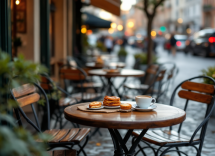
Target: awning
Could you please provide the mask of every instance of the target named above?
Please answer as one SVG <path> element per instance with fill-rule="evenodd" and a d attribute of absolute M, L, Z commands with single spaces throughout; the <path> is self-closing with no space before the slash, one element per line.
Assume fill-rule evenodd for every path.
<path fill-rule="evenodd" d="M 99 28 L 110 28 L 111 22 L 111 21 L 104 20 L 89 13 L 85 12 L 83 12 L 83 15 L 87 16 L 85 17 L 83 23 L 88 26 L 88 29 Z"/>
<path fill-rule="evenodd" d="M 105 10 L 115 15 L 120 16 L 120 9 L 121 1 L 119 0 L 91 0 L 91 5 L 92 5 Z"/>

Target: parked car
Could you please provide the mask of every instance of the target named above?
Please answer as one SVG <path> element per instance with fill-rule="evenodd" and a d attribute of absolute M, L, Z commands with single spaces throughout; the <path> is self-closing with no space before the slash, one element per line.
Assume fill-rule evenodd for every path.
<path fill-rule="evenodd" d="M 186 43 L 187 37 L 186 35 L 174 35 L 175 39 L 177 40 L 176 43 L 176 50 L 179 51 L 184 51 L 186 47 Z M 164 49 L 168 50 L 168 52 L 171 48 L 170 42 L 168 41 L 166 41 L 164 45 Z"/>
<path fill-rule="evenodd" d="M 192 46 L 192 51 L 193 55 L 199 55 L 207 57 L 211 56 L 215 56 L 215 29 L 207 28 L 209 29 L 205 29 L 201 30 L 194 35 L 194 38 L 192 44 L 191 42 Z"/>
<path fill-rule="evenodd" d="M 177 40 L 176 45 L 176 50 L 184 51 L 185 47 L 186 47 L 186 43 L 187 37 L 186 35 L 174 35 L 175 39 Z"/>

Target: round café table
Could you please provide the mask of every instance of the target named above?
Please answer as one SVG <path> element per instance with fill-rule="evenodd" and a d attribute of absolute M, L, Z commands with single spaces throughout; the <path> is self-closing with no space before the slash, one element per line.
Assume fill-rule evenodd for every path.
<path fill-rule="evenodd" d="M 112 88 L 117 94 L 117 96 L 122 97 L 120 93 L 119 94 L 119 89 L 123 86 L 126 81 L 128 77 L 143 77 L 145 74 L 145 72 L 140 70 L 127 69 L 123 69 L 118 73 L 109 73 L 107 72 L 103 69 L 95 69 L 93 70 L 89 70 L 88 73 L 90 76 L 96 76 L 105 77 L 107 80 L 107 84 L 105 85 L 107 89 L 106 94 L 104 95 L 108 95 L 112 96 L 113 95 Z M 120 84 L 118 88 L 116 88 L 111 80 L 112 79 L 116 77 L 123 77 L 125 78 L 121 84 Z"/>
<path fill-rule="evenodd" d="M 105 65 L 103 64 L 97 64 L 94 62 L 88 62 L 87 64 L 86 62 L 86 67 L 92 69 L 101 69 L 105 67 Z M 111 62 L 106 66 L 111 67 L 120 68 L 124 68 L 125 67 L 125 63 L 121 62 Z"/>
<path fill-rule="evenodd" d="M 150 112 L 142 112 L 134 111 L 126 113 L 122 112 L 107 113 L 89 112 L 82 111 L 77 109 L 78 106 L 85 105 L 89 105 L 89 103 L 82 103 L 80 104 L 73 105 L 65 108 L 64 111 L 65 118 L 70 121 L 75 123 L 93 127 L 106 128 L 108 129 L 112 138 L 115 150 L 115 154 L 120 156 L 124 155 L 131 156 L 135 154 L 135 149 L 148 129 L 153 128 L 157 128 L 166 127 L 178 124 L 184 121 L 186 117 L 186 112 L 176 107 L 160 104 L 156 104 L 157 108 Z M 126 143 L 130 137 L 134 129 L 142 129 L 142 131 L 132 145 L 130 149 L 126 148 Z M 119 129 L 126 129 L 128 130 L 124 138 L 122 138 L 118 130 Z M 129 103 L 133 104 L 135 102 L 129 102 Z M 123 102 L 127 102 L 129 101 L 125 101 Z"/>

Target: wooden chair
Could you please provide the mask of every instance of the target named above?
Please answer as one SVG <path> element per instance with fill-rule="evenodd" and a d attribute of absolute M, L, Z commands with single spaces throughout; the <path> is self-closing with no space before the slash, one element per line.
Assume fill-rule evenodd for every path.
<path fill-rule="evenodd" d="M 156 66 L 153 65 L 149 67 L 146 72 L 147 74 L 147 76 L 143 82 L 147 82 L 144 84 L 140 84 L 128 83 L 124 85 L 125 94 L 124 95 L 125 98 L 134 98 L 134 94 L 130 95 L 127 95 L 128 91 L 137 91 L 136 95 L 138 94 L 142 95 L 146 95 L 147 94 L 152 96 L 156 93 L 158 98 L 161 91 L 163 83 L 162 82 L 164 78 L 166 71 L 166 69 L 158 69 L 158 68 L 157 64 Z M 157 86 L 157 90 L 155 90 L 155 86 L 156 82 L 158 84 Z"/>
<path fill-rule="evenodd" d="M 62 119 L 63 121 L 63 119 L 62 115 L 65 108 L 66 107 L 70 105 L 77 104 L 78 102 L 78 100 L 74 98 L 72 98 L 70 94 L 66 91 L 60 87 L 56 85 L 55 84 L 52 80 L 48 75 L 43 74 L 41 77 L 40 85 L 45 91 L 49 96 L 50 110 L 50 114 L 55 120 L 54 129 L 57 125 L 58 122 L 61 130 L 64 126 L 65 126 L 67 122 L 63 124 Z M 60 99 L 56 99 L 57 96 L 57 98 L 60 97 Z M 53 95 L 53 93 L 54 93 L 56 94 Z M 54 97 L 52 96 L 56 96 Z"/>
<path fill-rule="evenodd" d="M 76 98 L 80 102 L 84 102 L 95 101 L 100 100 L 102 96 L 101 95 L 100 93 L 97 93 L 96 88 L 98 88 L 101 86 L 96 83 L 87 82 L 87 73 L 82 69 L 76 66 L 77 67 L 65 65 L 60 68 L 60 74 L 59 72 L 60 78 L 64 80 L 64 85 L 67 91 L 68 85 L 66 81 L 67 80 L 69 80 L 73 88 L 72 96 Z M 87 92 L 87 90 L 91 89 L 94 91 L 93 93 Z"/>
<path fill-rule="evenodd" d="M 78 152 L 79 155 L 81 151 L 86 156 L 86 154 L 84 150 L 83 149 L 87 143 L 88 139 L 88 134 L 91 130 L 89 128 L 85 128 L 59 129 L 50 129 L 50 118 L 49 101 L 45 92 L 38 84 L 34 83 L 35 84 L 27 84 L 23 85 L 20 87 L 12 89 L 11 92 L 12 98 L 18 102 L 19 103 L 19 107 L 14 109 L 15 113 L 16 116 L 18 120 L 18 125 L 23 126 L 22 120 L 24 118 L 36 131 L 40 133 L 48 134 L 52 136 L 48 141 L 47 143 L 49 147 L 48 151 L 57 147 L 64 147 L 68 149 L 72 149 L 74 147 L 73 146 L 77 145 L 81 148 Z M 34 104 L 38 104 L 38 102 L 41 98 L 39 97 L 44 97 L 45 101 L 45 104 L 47 112 L 47 130 L 43 132 L 41 130 L 39 122 L 37 113 L 35 109 Z M 33 115 L 34 113 L 35 122 L 34 122 L 27 116 L 23 110 L 23 107 L 28 106 L 26 105 L 30 105 L 32 109 Z M 83 145 L 79 144 L 84 140 L 82 139 L 86 138 L 86 140 Z M 20 114 L 20 112 L 23 117 L 23 118 L 21 118 Z M 42 142 L 39 139 L 38 142 Z"/>
<path fill-rule="evenodd" d="M 181 98 L 186 99 L 186 102 L 184 108 L 185 112 L 187 109 L 188 104 L 189 100 L 199 102 L 207 105 L 207 107 L 206 114 L 204 119 L 196 129 L 193 133 L 191 137 L 180 133 L 183 124 L 182 122 L 179 126 L 178 131 L 176 131 L 172 130 L 172 126 L 167 130 L 149 130 L 142 139 L 142 141 L 148 145 L 147 147 L 142 147 L 138 145 L 140 149 L 136 154 L 140 152 L 141 150 L 144 155 L 145 155 L 144 151 L 142 150 L 145 148 L 151 148 L 154 152 L 156 156 L 158 156 L 158 155 L 160 151 L 163 147 L 167 148 L 161 152 L 161 156 L 164 156 L 166 153 L 171 152 L 176 152 L 180 155 L 181 153 L 187 155 L 185 152 L 179 150 L 179 147 L 185 146 L 189 146 L 194 147 L 197 152 L 197 156 L 200 156 L 203 144 L 208 122 L 212 113 L 214 109 L 215 97 L 215 80 L 210 77 L 204 76 L 197 76 L 199 77 L 194 77 L 184 81 L 177 86 L 173 92 L 172 97 L 171 95 L 170 105 L 172 106 L 174 103 L 174 99 L 177 92 L 180 87 L 183 89 L 178 92 L 178 96 Z M 199 83 L 195 82 L 191 82 L 191 80 L 201 79 L 203 78 L 208 79 L 212 81 L 213 85 Z M 131 134 L 134 136 L 133 141 L 134 141 L 137 136 L 139 136 L 140 132 L 141 131 L 135 131 Z M 156 152 L 149 143 L 159 146 L 158 150 Z M 200 136 L 196 137 L 197 132 L 200 132 Z M 196 145 L 199 145 L 199 148 L 196 147 Z M 176 150 L 175 150 L 171 148 L 176 148 Z M 201 112 L 196 112 L 199 113 Z"/>

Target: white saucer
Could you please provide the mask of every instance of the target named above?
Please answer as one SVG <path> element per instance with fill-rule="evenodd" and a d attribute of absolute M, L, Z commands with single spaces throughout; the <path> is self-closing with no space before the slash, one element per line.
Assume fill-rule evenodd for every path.
<path fill-rule="evenodd" d="M 119 106 L 105 106 L 103 105 L 104 108 L 113 109 L 117 109 L 121 107 Z"/>
<path fill-rule="evenodd" d="M 137 106 L 136 106 L 131 107 L 138 111 L 146 112 L 153 111 L 151 110 L 156 109 L 157 106 L 155 104 L 151 106 L 150 106 L 147 108 L 141 108 Z"/>
<path fill-rule="evenodd" d="M 91 110 L 98 110 L 104 108 L 103 106 L 102 106 L 98 108 L 89 108 L 89 105 L 87 108 Z"/>

